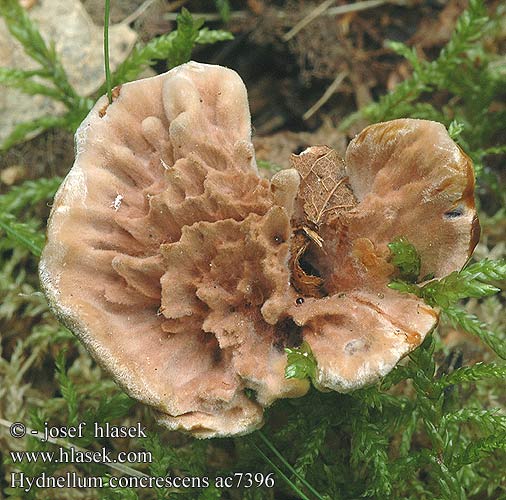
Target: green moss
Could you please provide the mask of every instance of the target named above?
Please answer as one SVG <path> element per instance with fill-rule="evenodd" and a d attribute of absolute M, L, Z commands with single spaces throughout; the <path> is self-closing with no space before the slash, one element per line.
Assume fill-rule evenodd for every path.
<path fill-rule="evenodd" d="M 81 474 L 107 478 L 111 475 L 184 475 L 214 478 L 239 472 L 275 473 L 275 487 L 179 490 L 161 488 L 140 490 L 107 488 L 89 492 L 89 498 L 196 499 L 245 499 L 318 498 L 330 500 L 364 498 L 502 498 L 506 481 L 506 424 L 504 390 L 506 346 L 504 307 L 505 266 L 500 247 L 479 250 L 494 254 L 442 279 L 418 286 L 416 258 L 401 244 L 398 263 L 403 278 L 412 282 L 395 282 L 394 288 L 421 296 L 431 304 L 440 307 L 456 329 L 473 333 L 485 343 L 470 342 L 474 351 L 464 357 L 465 366 L 452 365 L 448 360 L 461 358 L 441 340 L 450 323 L 445 323 L 377 385 L 346 395 L 311 391 L 304 399 L 280 401 L 266 411 L 266 425 L 262 432 L 235 439 L 200 441 L 160 429 L 142 406 L 136 404 L 105 375 L 73 337 L 53 319 L 38 288 L 36 273 L 37 257 L 44 239 L 43 215 L 61 179 L 41 179 L 23 184 L 0 197 L 0 318 L 2 355 L 0 359 L 0 414 L 3 426 L 20 420 L 41 431 L 46 421 L 58 427 L 97 420 L 127 426 L 141 420 L 151 431 L 147 439 L 97 440 L 88 432 L 81 439 L 65 439 L 65 446 L 75 445 L 94 451 L 105 445 L 113 451 L 145 450 L 153 453 L 153 463 L 131 464 L 120 471 L 109 464 L 79 464 L 69 467 Z M 490 106 L 506 91 L 499 55 L 489 52 L 487 41 L 498 30 L 498 17 L 487 15 L 483 2 L 471 0 L 468 10 L 461 16 L 451 40 L 434 61 L 421 60 L 412 49 L 398 43 L 390 47 L 410 61 L 414 74 L 388 95 L 359 112 L 371 122 L 404 116 L 438 119 L 448 126 L 451 134 L 474 159 L 479 177 L 479 194 L 489 214 L 483 217 L 486 232 L 505 226 L 504 195 L 489 159 L 504 153 L 505 145 L 494 143 L 506 127 L 506 113 Z M 0 69 L 0 82 L 32 94 L 45 94 L 64 103 L 68 111 L 62 118 L 48 117 L 19 127 L 4 145 L 4 149 L 26 137 L 27 133 L 59 125 L 74 130 L 93 103 L 74 93 L 56 56 L 15 0 L 2 0 L 0 10 L 11 31 L 40 67 L 32 71 Z M 177 30 L 138 47 L 111 77 L 115 85 L 132 79 L 153 62 L 168 59 L 172 65 L 187 59 L 194 44 L 230 39 L 230 33 L 205 29 L 183 12 Z M 55 451 L 58 445 L 43 443 L 33 437 L 15 441 L 1 431 L 0 445 L 5 461 L 0 467 L 0 477 L 7 479 L 14 470 L 33 476 L 43 472 L 59 475 L 70 469 L 66 464 L 10 463 L 8 452 L 16 448 Z M 78 493 L 34 488 L 22 498 L 78 498 Z M 310 376 L 314 367 L 305 363 L 311 357 L 290 352 L 294 375 Z M 10 488 L 6 479 L 1 484 L 6 498 L 19 498 L 19 490 Z M 434 91 L 443 92 L 444 99 L 428 103 Z M 216 2 L 224 18 L 229 2 Z M 472 363 L 475 355 L 484 361 Z"/>

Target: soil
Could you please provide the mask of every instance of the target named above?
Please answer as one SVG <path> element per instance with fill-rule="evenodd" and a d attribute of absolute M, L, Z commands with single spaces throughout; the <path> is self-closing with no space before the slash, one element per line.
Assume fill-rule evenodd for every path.
<path fill-rule="evenodd" d="M 138 33 L 140 40 L 145 41 L 175 28 L 174 18 L 182 5 L 194 13 L 204 13 L 209 28 L 228 29 L 234 33 L 234 41 L 197 48 L 192 57 L 199 61 L 225 65 L 237 70 L 245 81 L 249 94 L 255 138 L 259 159 L 287 167 L 290 152 L 296 152 L 311 144 L 328 144 L 342 152 L 347 138 L 334 130 L 344 117 L 392 88 L 409 74 L 410 70 L 406 62 L 384 46 L 385 40 L 403 41 L 414 45 L 421 56 L 433 57 L 448 40 L 458 17 L 467 4 L 463 0 L 438 1 L 409 0 L 383 3 L 376 7 L 358 11 L 352 9 L 341 15 L 329 15 L 330 10 L 312 21 L 289 40 L 284 39 L 289 31 L 312 12 L 320 2 L 304 0 L 265 0 L 231 1 L 231 18 L 225 27 L 217 15 L 214 2 L 194 0 L 165 1 L 159 0 L 111 2 L 111 19 L 112 23 L 128 21 Z M 73 141 L 70 133 L 55 129 L 12 149 L 0 157 L 0 170 L 10 169 L 0 179 L 0 190 L 5 190 L 6 185 L 41 176 L 65 175 L 72 165 Z M 83 0 L 84 5 L 97 25 L 103 22 L 103 0 Z M 337 78 L 343 80 L 323 102 L 315 106 Z M 351 136 L 363 127 L 363 121 L 347 133 Z M 350 2 L 336 1 L 334 8 L 350 6 Z M 167 69 L 163 63 L 154 68 L 159 74 Z"/>

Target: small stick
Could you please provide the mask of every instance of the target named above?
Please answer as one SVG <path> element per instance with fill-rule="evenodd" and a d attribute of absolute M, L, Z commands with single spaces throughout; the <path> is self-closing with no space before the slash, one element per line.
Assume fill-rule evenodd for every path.
<path fill-rule="evenodd" d="M 306 26 L 328 10 L 327 15 L 339 15 L 352 12 L 373 8 L 386 3 L 386 0 L 370 0 L 360 1 L 352 4 L 339 6 L 332 9 L 329 9 L 336 0 L 326 0 L 313 10 L 282 37 L 283 42 L 287 42 Z"/>
<path fill-rule="evenodd" d="M 110 0 L 105 0 L 104 28 L 104 57 L 105 71 L 107 90 L 107 95 L 109 104 L 113 103 L 112 102 L 111 76 L 110 72 L 109 49 L 109 29 L 110 7 Z"/>
<path fill-rule="evenodd" d="M 207 22 L 215 21 L 219 21 L 222 19 L 220 14 L 216 13 L 202 12 L 192 12 L 192 16 L 197 19 L 203 19 Z M 249 11 L 233 11 L 230 15 L 230 19 L 247 19 L 252 16 Z M 169 13 L 164 13 L 163 17 L 165 20 L 174 21 L 177 19 L 178 13 Z"/>
<path fill-rule="evenodd" d="M 136 10 L 120 22 L 123 24 L 129 25 L 133 22 L 145 12 L 156 0 L 147 0 L 141 4 Z"/>
<path fill-rule="evenodd" d="M 341 71 L 336 77 L 317 102 L 308 110 L 304 113 L 303 117 L 304 121 L 308 119 L 322 107 L 332 96 L 344 80 L 348 75 L 348 71 Z"/>
<path fill-rule="evenodd" d="M 292 38 L 301 30 L 307 25 L 326 11 L 337 0 L 325 0 L 314 9 L 305 17 L 300 21 L 287 33 L 281 38 L 285 42 L 289 41 Z"/>
<path fill-rule="evenodd" d="M 145 0 L 134 12 L 121 21 L 121 24 L 129 25 L 135 21 L 141 16 L 142 16 L 149 7 L 158 0 Z M 188 2 L 188 0 L 179 0 L 170 4 L 166 7 L 169 11 L 178 9 Z M 176 13 L 173 20 L 176 20 L 178 14 Z"/>

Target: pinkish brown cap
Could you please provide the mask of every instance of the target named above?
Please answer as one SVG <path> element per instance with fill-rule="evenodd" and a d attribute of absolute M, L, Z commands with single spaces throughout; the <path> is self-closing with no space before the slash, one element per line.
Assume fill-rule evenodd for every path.
<path fill-rule="evenodd" d="M 327 196 L 331 186 L 336 185 L 326 221 L 320 221 L 319 234 L 323 241 L 321 251 L 313 245 L 307 253 L 307 258 L 323 278 L 324 297 L 307 299 L 293 310 L 292 316 L 295 322 L 303 327 L 303 337 L 309 344 L 318 363 L 317 382 L 325 387 L 344 392 L 372 383 L 390 371 L 401 358 L 418 346 L 437 323 L 438 313 L 418 298 L 389 289 L 387 285 L 395 276 L 387 244 L 398 237 L 405 237 L 414 245 L 421 257 L 420 277 L 432 274 L 438 278 L 463 267 L 479 239 L 479 227 L 474 204 L 474 175 L 471 161 L 451 139 L 443 125 L 426 120 L 400 119 L 367 127 L 348 146 L 344 165 L 331 157 L 336 154 L 324 146 L 311 147 L 292 161 L 302 177 L 301 187 L 310 182 L 313 190 L 315 185 L 330 187 L 312 194 L 311 203 Z M 314 206 L 308 206 L 306 192 L 302 188 L 298 194 L 310 221 L 316 218 Z M 325 166 L 325 161 L 332 165 L 333 179 L 329 179 L 330 166 Z M 349 201 L 352 194 L 356 203 Z"/>
<path fill-rule="evenodd" d="M 285 378 L 286 346 L 299 345 L 304 338 L 310 344 L 318 362 L 318 379 L 322 386 L 342 391 L 357 388 L 385 374 L 434 327 L 438 314 L 418 299 L 386 288 L 393 272 L 386 244 L 396 236 L 407 236 L 421 252 L 424 269 L 440 275 L 461 267 L 470 253 L 473 215 L 471 165 L 439 124 L 406 119 L 370 127 L 353 141 L 347 153 L 347 166 L 336 170 L 347 190 L 334 195 L 350 204 L 346 209 L 324 210 L 325 217 L 301 233 L 307 213 L 309 179 L 300 168 L 280 172 L 270 182 L 258 176 L 251 139 L 251 126 L 245 87 L 237 74 L 226 68 L 190 62 L 159 76 L 123 85 L 110 106 L 103 96 L 76 132 L 76 162 L 56 195 L 48 226 L 48 237 L 40 265 L 40 279 L 52 309 L 129 394 L 155 409 L 160 422 L 170 428 L 188 431 L 198 437 L 226 436 L 248 433 L 262 425 L 263 408 L 279 398 L 303 396 L 309 382 Z M 321 273 L 300 305 L 298 276 L 304 278 L 310 264 Z M 306 152 L 306 161 L 328 154 L 319 147 Z M 433 237 L 432 244 L 419 235 L 422 231 Z"/>
<path fill-rule="evenodd" d="M 245 87 L 234 70 L 191 62 L 159 76 L 123 85 L 110 106 L 102 96 L 76 133 L 76 162 L 56 195 L 48 226 L 48 238 L 40 264 L 40 280 L 53 310 L 129 394 L 157 410 L 163 423 L 174 429 L 184 429 L 203 437 L 247 433 L 262 425 L 263 407 L 278 398 L 302 395 L 308 388 L 308 382 L 284 379 L 286 357 L 282 348 L 272 343 L 276 326 L 263 322 L 259 307 L 277 285 L 270 266 L 283 266 L 289 247 L 272 241 L 272 231 L 289 240 L 289 219 L 281 208 L 274 206 L 269 182 L 258 177 L 251 140 L 251 124 Z M 250 400 L 245 394 L 246 387 L 256 391 L 257 400 Z"/>

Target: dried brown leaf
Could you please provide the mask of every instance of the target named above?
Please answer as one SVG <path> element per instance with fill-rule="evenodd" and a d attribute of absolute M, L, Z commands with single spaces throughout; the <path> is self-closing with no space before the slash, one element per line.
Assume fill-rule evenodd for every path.
<path fill-rule="evenodd" d="M 291 240 L 291 248 L 290 250 L 291 256 L 289 264 L 291 271 L 291 283 L 298 292 L 304 296 L 319 297 L 323 297 L 325 293 L 323 286 L 325 281 L 319 276 L 315 275 L 315 270 L 307 268 L 307 263 L 304 264 L 304 255 L 307 251 L 311 243 L 309 238 L 304 229 L 299 229 L 294 234 Z"/>
<path fill-rule="evenodd" d="M 339 215 L 342 211 L 353 208 L 357 203 L 351 189 L 347 184 L 344 162 L 334 150 L 326 146 L 315 146 L 309 148 L 299 155 L 292 155 L 291 161 L 293 166 L 299 173 L 301 177 L 301 184 L 298 196 L 301 201 L 307 222 L 317 228 L 323 223 Z"/>
<path fill-rule="evenodd" d="M 307 149 L 299 155 L 292 155 L 291 160 L 292 165 L 299 173 L 301 180 L 297 198 L 303 212 L 304 220 L 300 221 L 300 226 L 292 239 L 290 269 L 291 267 L 291 283 L 298 292 L 306 296 L 321 297 L 325 295 L 324 281 L 318 274 L 317 270 L 308 268 L 304 255 L 311 250 L 316 252 L 323 251 L 323 239 L 319 233 L 320 226 L 336 218 L 344 211 L 353 208 L 357 202 L 350 187 L 348 186 L 344 163 L 335 150 L 325 146 L 315 146 Z"/>

